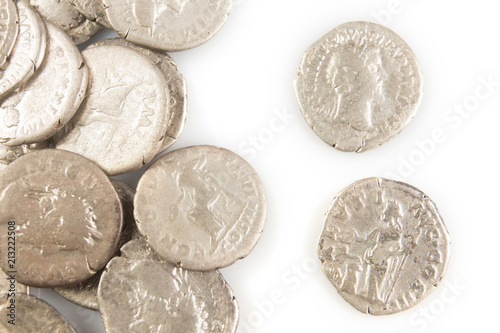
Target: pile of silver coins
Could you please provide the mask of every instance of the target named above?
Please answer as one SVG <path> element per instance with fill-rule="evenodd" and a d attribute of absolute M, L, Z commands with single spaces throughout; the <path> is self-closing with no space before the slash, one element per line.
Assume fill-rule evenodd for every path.
<path fill-rule="evenodd" d="M 173 151 L 157 159 L 144 173 L 135 191 L 123 182 L 109 178 L 137 170 L 173 145 L 183 130 L 187 112 L 186 82 L 172 59 L 164 51 L 180 51 L 200 45 L 212 37 L 226 21 L 232 1 L 155 1 L 1 0 L 2 28 L 0 37 L 0 222 L 1 312 L 0 331 L 75 332 L 69 323 L 46 303 L 28 294 L 28 287 L 51 288 L 71 302 L 100 312 L 107 332 L 235 332 L 240 311 L 233 293 L 217 269 L 228 266 L 248 255 L 260 239 L 266 219 L 266 201 L 263 186 L 257 174 L 247 162 L 231 151 L 213 146 L 193 146 Z M 81 53 L 77 46 L 105 27 L 116 30 L 122 38 L 102 40 L 87 46 Z"/>

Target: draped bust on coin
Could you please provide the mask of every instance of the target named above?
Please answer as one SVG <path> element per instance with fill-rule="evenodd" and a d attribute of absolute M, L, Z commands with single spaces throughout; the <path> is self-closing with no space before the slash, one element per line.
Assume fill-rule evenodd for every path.
<path fill-rule="evenodd" d="M 360 311 L 374 315 L 393 314 L 415 306 L 433 291 L 444 277 L 448 265 L 450 241 L 446 227 L 433 202 L 421 191 L 407 184 L 380 178 L 370 178 L 358 181 L 343 190 L 333 201 L 324 221 L 323 229 L 317 251 L 324 273 L 343 298 Z"/>
<path fill-rule="evenodd" d="M 14 224 L 16 233 L 16 255 L 15 262 L 7 261 L 8 246 L 7 233 L 0 233 L 0 255 L 7 259 L 0 261 L 0 267 L 6 272 L 15 268 L 18 282 L 26 285 L 45 288 L 69 285 L 84 281 L 92 276 L 108 262 L 116 250 L 122 227 L 122 210 L 120 200 L 108 177 L 97 165 L 78 155 L 68 152 L 51 149 L 46 149 L 21 156 L 0 173 L 0 227 L 7 231 L 7 225 Z"/>
<path fill-rule="evenodd" d="M 150 245 L 164 259 L 186 269 L 206 271 L 228 266 L 249 254 L 259 240 L 264 228 L 266 213 L 266 201 L 263 186 L 257 174 L 249 164 L 239 156 L 228 150 L 211 146 L 194 146 L 177 150 L 166 154 L 151 165 L 139 181 L 134 202 L 134 214 L 141 234 L 146 236 Z"/>
<path fill-rule="evenodd" d="M 421 100 L 423 90 L 422 75 L 414 54 L 410 47 L 394 32 L 378 24 L 366 22 L 350 22 L 337 27 L 308 48 L 303 58 L 295 84 L 296 93 L 301 110 L 307 122 L 324 141 L 338 150 L 350 152 L 363 152 L 374 148 L 390 140 L 402 130 L 414 117 Z"/>
<path fill-rule="evenodd" d="M 139 239 L 127 243 L 122 249 L 122 255 L 111 260 L 102 276 L 98 291 L 99 305 L 104 324 L 108 333 L 143 332 L 169 333 L 174 332 L 205 333 L 235 333 L 239 315 L 238 305 L 231 289 L 218 271 L 202 272 L 184 270 L 160 259 L 154 253 L 145 240 Z"/>

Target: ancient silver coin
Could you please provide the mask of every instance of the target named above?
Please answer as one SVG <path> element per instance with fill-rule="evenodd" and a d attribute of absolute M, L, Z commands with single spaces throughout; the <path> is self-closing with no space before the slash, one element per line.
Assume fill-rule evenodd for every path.
<path fill-rule="evenodd" d="M 14 161 L 0 175 L 0 228 L 5 231 L 11 225 L 15 225 L 16 239 L 16 257 L 8 260 L 7 232 L 0 233 L 0 255 L 7 259 L 0 261 L 0 267 L 6 272 L 15 268 L 18 281 L 23 284 L 36 287 L 49 288 L 75 284 L 87 280 L 105 265 L 116 251 L 122 228 L 122 210 L 120 200 L 108 177 L 97 165 L 78 155 L 68 152 L 50 149 L 28 153 Z"/>
<path fill-rule="evenodd" d="M 33 144 L 10 147 L 0 144 L 0 171 L 6 169 L 9 164 L 21 156 L 26 154 L 34 150 L 38 150 L 50 147 L 48 141 Z"/>
<path fill-rule="evenodd" d="M 159 333 L 184 332 L 194 333 L 209 332 L 219 332 L 228 333 L 236 331 L 239 314 L 237 302 L 230 288 L 218 271 L 202 272 L 190 271 L 179 268 L 169 263 L 160 261 L 152 252 L 145 240 L 135 240 L 124 246 L 121 257 L 116 257 L 109 262 L 102 276 L 98 291 L 100 309 L 104 324 L 107 332 L 155 332 Z"/>
<path fill-rule="evenodd" d="M 33 10 L 25 0 L 22 0 L 16 3 L 19 19 L 19 34 L 10 58 L 3 71 L 0 78 L 0 97 L 13 90 L 21 84 L 27 81 L 34 73 L 41 64 L 44 58 L 47 43 L 45 26 L 39 15 Z"/>
<path fill-rule="evenodd" d="M 257 174 L 249 164 L 239 156 L 228 150 L 211 146 L 193 146 L 168 153 L 153 163 L 139 181 L 134 202 L 134 213 L 140 233 L 145 236 L 152 247 L 161 257 L 183 268 L 204 271 L 229 266 L 239 259 L 246 257 L 258 242 L 263 231 L 266 215 L 266 201 L 263 186 Z"/>
<path fill-rule="evenodd" d="M 26 294 L 27 292 L 27 286 L 24 285 L 18 282 L 15 276 L 16 274 L 14 273 L 10 273 L 6 274 L 0 268 L 0 293 L 10 294 L 14 293 L 17 295 L 18 293 L 22 293 Z"/>
<path fill-rule="evenodd" d="M 116 175 L 136 170 L 151 161 L 161 147 L 167 126 L 168 114 L 165 110 L 169 102 L 169 97 L 166 81 L 161 72 L 150 60 L 140 53 L 127 47 L 115 45 L 103 45 L 86 49 L 83 55 L 92 75 L 88 95 L 71 121 L 54 139 L 56 148 L 75 152 L 95 161 L 110 175 Z"/>
<path fill-rule="evenodd" d="M 1 102 L 0 109 L 2 116 L 0 120 L 0 143 L 10 146 L 15 146 L 27 143 L 34 143 L 46 140 L 52 136 L 71 119 L 84 97 L 88 82 L 88 71 L 81 54 L 66 33 L 53 25 L 47 23 L 47 53 L 41 66 L 28 82 L 20 90 L 9 95 Z"/>
<path fill-rule="evenodd" d="M 101 276 L 105 268 L 103 268 L 89 279 L 79 284 L 66 287 L 55 288 L 54 291 L 55 291 L 67 300 L 83 307 L 98 311 L 99 309 L 97 294 L 98 287 Z M 121 200 L 123 211 L 123 217 L 124 221 L 123 228 L 115 257 L 120 254 L 119 248 L 131 240 L 142 237 L 138 231 L 135 222 L 133 214 L 133 202 L 135 191 L 126 184 L 116 180 L 111 179 L 112 182 Z"/>
<path fill-rule="evenodd" d="M 15 315 L 15 326 L 8 323 L 9 318 L 8 315 L 10 300 L 5 294 L 0 294 L 0 312 L 2 319 L 0 322 L 0 332 L 40 332 L 77 333 L 67 321 L 57 310 L 45 302 L 33 296 L 22 294 L 16 294 L 15 301 L 16 306 Z"/>
<path fill-rule="evenodd" d="M 160 52 L 156 52 L 136 45 L 121 38 L 113 38 L 111 39 L 106 39 L 95 43 L 90 47 L 102 45 L 119 45 L 129 47 L 140 52 L 149 58 L 162 72 L 166 80 L 170 98 L 168 106 L 168 121 L 167 128 L 159 153 L 168 149 L 175 143 L 182 132 L 187 118 L 187 87 L 186 82 L 182 74 L 178 71 L 177 66 L 173 59 L 167 54 Z"/>
<path fill-rule="evenodd" d="M 104 0 L 108 19 L 112 27 L 124 38 L 131 42 L 148 47 L 165 51 L 179 51 L 199 46 L 213 37 L 226 21 L 232 7 L 232 0 L 215 0 L 211 1 L 201 0 L 108 0 Z"/>
<path fill-rule="evenodd" d="M 0 17 L 0 24 L 2 28 L 0 31 L 0 68 L 2 68 L 14 47 L 17 38 L 18 32 L 18 16 L 16 6 L 12 0 L 0 0 L 0 11 L 3 13 Z"/>
<path fill-rule="evenodd" d="M 402 130 L 414 117 L 421 100 L 423 89 L 422 75 L 414 53 L 403 39 L 387 28 L 374 23 L 364 22 L 350 22 L 337 27 L 308 48 L 303 58 L 295 84 L 295 88 L 300 108 L 307 122 L 326 143 L 341 151 L 354 152 L 363 152 L 374 148 L 390 140 Z"/>
<path fill-rule="evenodd" d="M 97 22 L 107 28 L 113 29 L 112 28 L 107 19 L 106 11 L 102 0 L 69 0 L 69 2 L 73 4 L 77 9 L 81 13 L 88 19 Z"/>
<path fill-rule="evenodd" d="M 448 263 L 450 242 L 448 232 L 434 203 L 421 191 L 405 183 L 379 178 L 370 178 L 358 181 L 344 189 L 333 201 L 324 221 L 323 229 L 317 251 L 324 273 L 343 298 L 359 311 L 375 315 L 393 314 L 413 307 L 434 291 L 445 275 Z"/>
<path fill-rule="evenodd" d="M 75 44 L 79 45 L 89 40 L 93 36 L 104 28 L 99 24 L 93 21 L 89 20 L 82 14 L 67 0 L 29 0 L 32 7 L 36 9 L 43 19 L 49 22 L 63 30 L 70 36 Z"/>

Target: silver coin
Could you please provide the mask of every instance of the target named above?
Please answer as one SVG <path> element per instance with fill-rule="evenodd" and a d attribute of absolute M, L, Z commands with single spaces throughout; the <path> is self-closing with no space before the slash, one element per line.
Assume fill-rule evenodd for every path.
<path fill-rule="evenodd" d="M 4 271 L 0 269 L 0 293 L 5 293 L 9 295 L 13 293 L 18 294 L 22 293 L 26 294 L 27 292 L 27 286 L 24 285 L 18 282 L 17 283 L 16 275 L 15 273 L 11 273 L 7 274 L 3 272 Z"/>
<path fill-rule="evenodd" d="M 27 285 L 44 288 L 48 288 L 74 284 L 84 281 L 92 276 L 105 265 L 116 251 L 122 227 L 122 210 L 120 200 L 112 184 L 102 170 L 95 164 L 78 155 L 68 152 L 50 149 L 28 153 L 14 161 L 0 175 L 0 228 L 5 231 L 14 221 L 16 236 L 16 255 L 13 261 L 1 260 L 0 267 L 6 272 L 15 268 L 19 282 Z M 0 255 L 4 258 L 8 258 L 7 233 L 0 233 Z"/>
<path fill-rule="evenodd" d="M 67 300 L 83 307 L 98 311 L 99 309 L 97 294 L 98 287 L 101 276 L 105 268 L 103 268 L 89 279 L 76 285 L 65 287 L 55 288 L 54 291 L 55 291 Z M 141 236 L 137 229 L 133 214 L 133 202 L 135 191 L 127 185 L 125 183 L 111 179 L 112 182 L 121 200 L 123 211 L 123 217 L 124 221 L 123 228 L 118 247 L 121 247 L 131 240 L 140 238 Z M 119 255 L 119 249 L 118 249 L 114 256 Z"/>
<path fill-rule="evenodd" d="M 129 48 L 115 45 L 104 45 L 86 49 L 83 54 L 91 74 L 90 90 L 87 97 L 72 120 L 54 139 L 56 148 L 71 151 L 82 155 L 96 162 L 110 175 L 116 175 L 136 170 L 152 160 L 160 148 L 167 128 L 168 113 L 165 111 L 169 101 L 167 85 L 162 73 L 151 61 L 140 53 Z"/>
<path fill-rule="evenodd" d="M 32 9 L 26 1 L 22 0 L 16 3 L 19 16 L 19 35 L 15 47 L 7 64 L 0 78 L 0 97 L 1 97 L 29 79 L 41 64 L 44 58 L 47 43 L 45 26 L 39 15 Z"/>
<path fill-rule="evenodd" d="M 63 30 L 69 35 L 70 35 L 74 43 L 78 45 L 87 41 L 104 28 L 99 24 L 88 19 L 82 14 L 67 0 L 29 0 L 32 7 L 36 9 L 42 18 Z"/>
<path fill-rule="evenodd" d="M 343 190 L 334 200 L 325 218 L 322 232 L 317 251 L 324 273 L 342 297 L 359 311 L 375 315 L 393 314 L 413 307 L 434 291 L 445 275 L 449 257 L 450 240 L 446 227 L 434 203 L 421 191 L 407 184 L 379 178 L 370 178 L 358 181 Z"/>
<path fill-rule="evenodd" d="M 21 156 L 26 154 L 34 150 L 38 150 L 50 147 L 49 146 L 49 143 L 46 141 L 42 142 L 33 144 L 10 147 L 0 144 L 0 171 L 5 170 L 9 164 Z"/>
<path fill-rule="evenodd" d="M 88 82 L 88 70 L 80 53 L 67 34 L 51 24 L 47 24 L 47 53 L 41 66 L 38 70 L 22 89 L 9 95 L 1 102 L 0 111 L 3 115 L 0 121 L 0 142 L 9 146 L 14 146 L 29 143 L 34 143 L 46 140 L 52 136 L 71 119 L 84 97 Z"/>
<path fill-rule="evenodd" d="M 95 43 L 90 47 L 102 45 L 119 45 L 129 47 L 140 52 L 153 61 L 163 74 L 166 80 L 170 97 L 170 102 L 168 106 L 168 121 L 167 130 L 162 143 L 159 153 L 168 149 L 175 143 L 182 132 L 187 118 L 187 84 L 182 74 L 178 71 L 177 66 L 173 59 L 167 54 L 150 50 L 136 45 L 121 38 L 113 38 L 111 39 L 106 39 Z"/>
<path fill-rule="evenodd" d="M 0 17 L 0 25 L 3 29 L 0 29 L 0 68 L 4 65 L 11 52 L 14 47 L 17 37 L 19 28 L 18 27 L 18 16 L 16 6 L 12 0 L 0 0 L 0 10 L 2 14 Z"/>
<path fill-rule="evenodd" d="M 372 149 L 390 140 L 402 130 L 414 117 L 421 100 L 423 90 L 422 75 L 414 54 L 408 45 L 397 35 L 389 29 L 374 23 L 364 22 L 350 22 L 337 27 L 308 48 L 303 58 L 295 84 L 296 93 L 301 110 L 307 122 L 326 143 L 341 151 L 362 152 Z"/>
<path fill-rule="evenodd" d="M 0 322 L 0 332 L 40 332 L 77 333 L 62 315 L 54 308 L 45 302 L 33 296 L 21 294 L 16 294 L 15 301 L 16 306 L 15 313 L 15 325 L 9 324 L 8 320 L 12 318 L 8 316 L 9 312 L 8 306 L 10 305 L 10 300 L 4 295 L 0 294 L 0 312 L 2 319 Z"/>
<path fill-rule="evenodd" d="M 102 0 L 69 0 L 69 2 L 73 4 L 77 9 L 81 13 L 89 20 L 95 21 L 107 28 L 112 28 L 108 21 L 104 5 Z"/>
<path fill-rule="evenodd" d="M 159 261 L 155 258 L 150 256 L 151 250 L 146 249 L 148 245 L 144 240 L 136 240 L 131 242 L 131 248 L 127 243 L 121 257 L 117 257 L 111 260 L 102 276 L 98 291 L 100 310 L 107 333 L 120 332 L 154 332 L 158 333 L 185 332 L 195 333 L 208 332 L 222 332 L 226 333 L 235 332 L 239 315 L 238 305 L 232 291 L 218 271 L 202 272 L 189 271 L 176 267 L 169 263 Z M 132 259 L 126 255 L 132 251 Z"/>
<path fill-rule="evenodd" d="M 266 202 L 263 186 L 257 174 L 249 164 L 239 156 L 228 150 L 211 146 L 194 146 L 173 151 L 154 162 L 140 179 L 134 203 L 134 213 L 139 231 L 146 237 L 153 248 L 161 257 L 186 269 L 205 271 L 228 266 L 249 254 L 259 240 L 264 228 L 266 213 Z"/>
<path fill-rule="evenodd" d="M 232 0 L 215 0 L 211 1 L 201 0 L 108 0 L 104 0 L 108 20 L 113 28 L 123 37 L 131 42 L 152 48 L 167 51 L 177 51 L 184 50 L 201 45 L 213 37 L 226 21 L 232 7 Z"/>

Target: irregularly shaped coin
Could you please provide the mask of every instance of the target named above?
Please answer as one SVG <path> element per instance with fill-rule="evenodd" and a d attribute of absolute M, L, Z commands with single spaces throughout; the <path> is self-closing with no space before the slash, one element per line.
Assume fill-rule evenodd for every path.
<path fill-rule="evenodd" d="M 2 14 L 0 17 L 0 24 L 2 28 L 0 31 L 0 68 L 3 66 L 11 52 L 15 44 L 18 33 L 18 16 L 16 6 L 12 0 L 0 0 L 0 10 Z"/>
<path fill-rule="evenodd" d="M 16 235 L 16 257 L 12 260 L 8 260 L 7 233 L 0 233 L 0 255 L 7 260 L 0 260 L 0 267 L 5 271 L 16 269 L 18 282 L 37 287 L 55 287 L 73 284 L 87 280 L 106 264 L 115 252 L 122 228 L 122 210 L 120 200 L 110 181 L 101 169 L 93 163 L 78 155 L 68 152 L 50 149 L 46 149 L 25 155 L 13 162 L 0 175 L 0 229 L 5 230 L 14 224 Z"/>
<path fill-rule="evenodd" d="M 376 147 L 388 141 L 400 132 L 414 117 L 421 100 L 423 89 L 422 76 L 413 51 L 400 37 L 390 30 L 375 23 L 361 22 L 352 22 L 341 25 L 324 36 L 307 50 L 304 56 L 295 85 L 296 93 L 301 110 L 307 122 L 325 142 L 337 149 L 350 152 L 363 152 Z"/>
<path fill-rule="evenodd" d="M 4 271 L 0 269 L 0 292 L 3 293 L 10 294 L 15 293 L 16 295 L 20 293 L 27 293 L 27 288 L 26 286 L 22 284 L 17 282 L 16 275 L 15 273 L 11 273 L 7 274 L 3 272 Z"/>
<path fill-rule="evenodd" d="M 150 166 L 139 182 L 134 203 L 134 214 L 140 231 L 147 239 L 155 251 L 166 260 L 186 269 L 205 271 L 227 266 L 248 255 L 257 243 L 264 228 L 266 213 L 266 203 L 264 189 L 258 176 L 251 166 L 239 156 L 228 150 L 211 146 L 195 146 L 177 150 L 165 155 Z"/>
<path fill-rule="evenodd" d="M 31 4 L 45 20 L 53 24 L 63 30 L 71 36 L 75 44 L 79 45 L 85 42 L 104 28 L 99 24 L 90 20 L 87 20 L 84 15 L 79 12 L 68 0 L 30 0 Z"/>
<path fill-rule="evenodd" d="M 129 42 L 121 38 L 113 38 L 99 41 L 91 46 L 108 45 L 118 45 L 130 47 L 142 53 L 155 63 L 155 64 L 162 72 L 166 80 L 170 97 L 170 101 L 168 111 L 169 116 L 166 134 L 159 152 L 164 151 L 171 147 L 177 140 L 183 130 L 187 116 L 187 87 L 186 82 L 182 74 L 178 71 L 177 66 L 173 59 L 168 55 L 164 53 L 152 51 Z"/>
<path fill-rule="evenodd" d="M 165 109 L 169 101 L 167 85 L 162 73 L 150 60 L 140 53 L 129 48 L 115 45 L 104 45 L 86 49 L 83 54 L 91 73 L 91 82 L 88 95 L 78 111 L 71 121 L 54 139 L 56 148 L 78 153 L 98 163 L 109 175 L 116 175 L 135 170 L 152 160 L 160 148 L 166 131 L 168 115 Z"/>
<path fill-rule="evenodd" d="M 359 311 L 375 315 L 393 314 L 410 308 L 417 304 L 433 291 L 443 278 L 448 264 L 450 243 L 448 233 L 434 203 L 421 191 L 404 183 L 378 178 L 371 178 L 358 181 L 343 190 L 334 200 L 325 218 L 323 229 L 318 248 L 318 256 L 322 263 L 323 271 L 329 280 L 337 289 L 340 295 Z"/>
<path fill-rule="evenodd" d="M 113 29 L 112 28 L 108 21 L 104 5 L 102 0 L 69 0 L 69 2 L 73 4 L 77 9 L 81 13 L 88 19 L 97 22 L 107 28 Z"/>
<path fill-rule="evenodd" d="M 15 47 L 7 64 L 0 78 L 0 98 L 12 90 L 22 83 L 27 81 L 33 75 L 35 71 L 41 64 L 44 58 L 47 43 L 45 26 L 39 15 L 33 10 L 25 0 L 21 0 L 16 3 L 18 9 L 19 19 L 19 35 Z"/>
<path fill-rule="evenodd" d="M 61 314 L 51 306 L 45 302 L 33 296 L 22 294 L 16 294 L 15 301 L 15 311 L 13 325 L 8 322 L 11 320 L 9 307 L 11 298 L 7 298 L 5 294 L 0 294 L 0 312 L 2 319 L 0 322 L 0 332 L 40 332 L 77 333 Z"/>
<path fill-rule="evenodd" d="M 33 144 L 10 147 L 0 144 L 0 171 L 4 170 L 8 165 L 19 157 L 26 154 L 30 152 L 30 151 L 43 149 L 49 147 L 48 141 Z"/>
<path fill-rule="evenodd" d="M 131 42 L 157 49 L 167 51 L 180 51 L 198 46 L 209 40 L 223 26 L 231 10 L 232 0 L 215 0 L 211 1 L 197 0 L 103 0 L 108 19 L 112 27 L 124 38 Z"/>
<path fill-rule="evenodd" d="M 83 307 L 98 311 L 99 309 L 97 295 L 97 291 L 100 279 L 104 269 L 103 268 L 89 279 L 76 285 L 65 287 L 55 288 L 54 290 L 66 299 L 74 303 Z M 140 238 L 141 236 L 137 229 L 133 214 L 133 202 L 135 191 L 123 182 L 113 180 L 111 180 L 121 200 L 123 210 L 124 222 L 121 236 L 118 247 L 122 246 L 131 240 Z M 119 248 L 115 254 L 115 256 L 120 254 Z"/>
<path fill-rule="evenodd" d="M 88 82 L 88 71 L 81 54 L 68 36 L 61 30 L 50 24 L 47 24 L 48 40 L 47 53 L 41 67 L 20 91 L 9 95 L 1 104 L 0 113 L 0 142 L 10 146 L 39 142 L 47 139 L 52 136 L 71 119 L 84 97 Z"/>
<path fill-rule="evenodd" d="M 150 256 L 151 250 L 146 249 L 148 245 L 144 240 L 131 241 L 132 249 L 127 249 L 129 244 L 125 245 L 122 257 L 117 257 L 111 260 L 102 276 L 98 292 L 100 309 L 107 332 L 155 332 L 159 333 L 184 332 L 196 333 L 207 332 L 222 332 L 226 333 L 235 332 L 239 315 L 238 305 L 232 291 L 218 271 L 202 272 L 189 271 L 176 267 L 169 263 L 159 261 L 155 258 Z M 127 257 L 127 253 L 131 253 L 132 258 Z"/>

